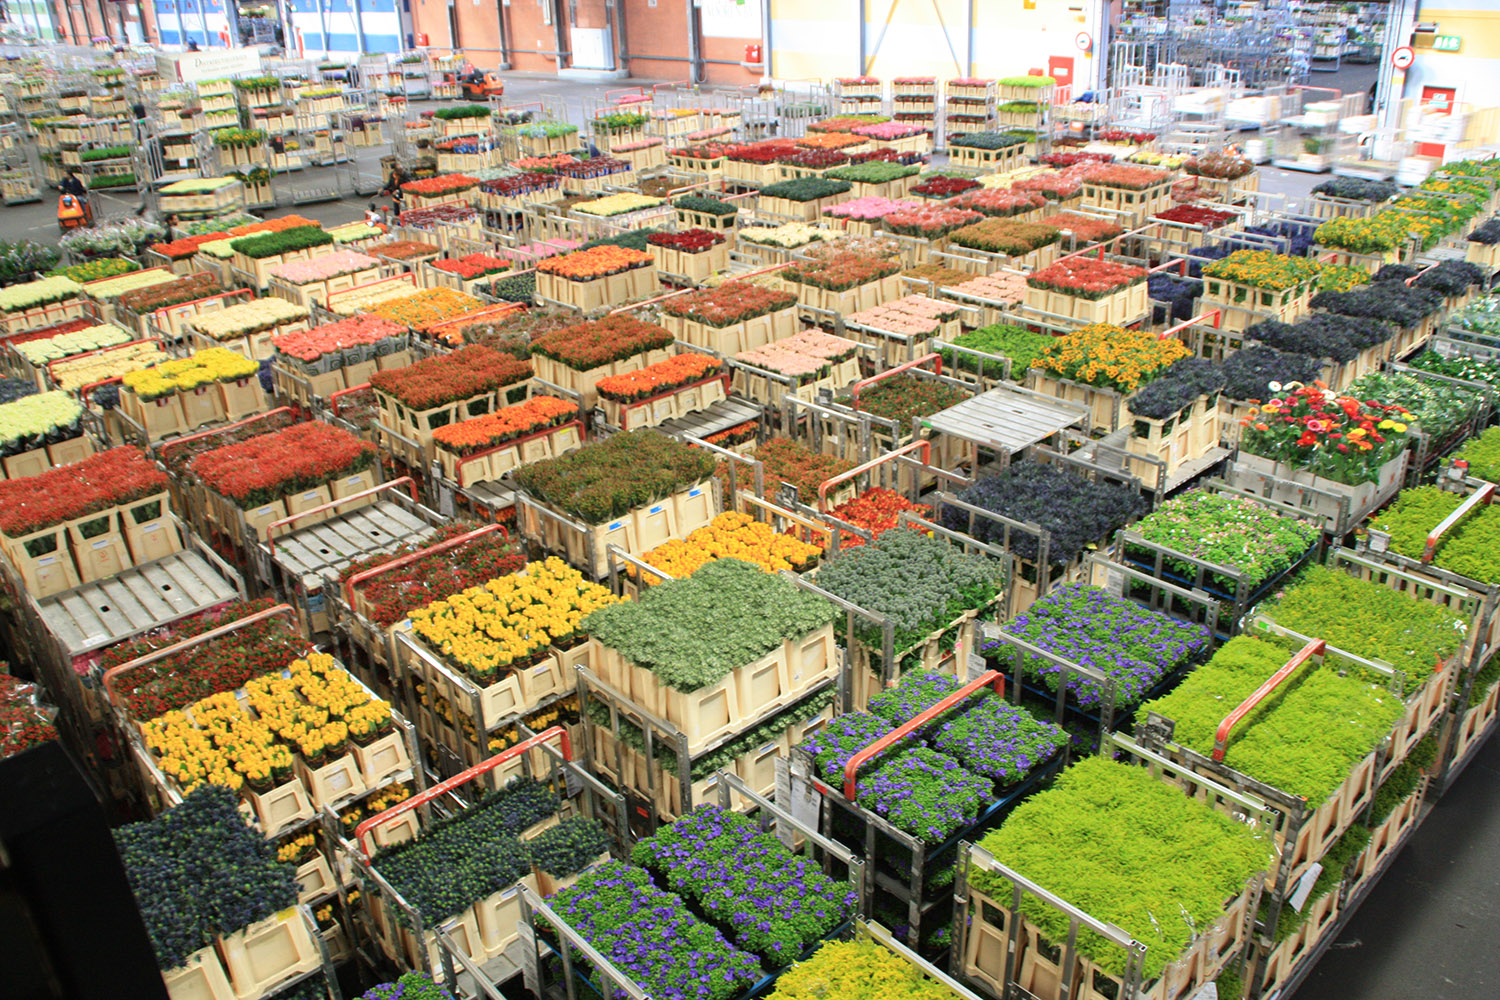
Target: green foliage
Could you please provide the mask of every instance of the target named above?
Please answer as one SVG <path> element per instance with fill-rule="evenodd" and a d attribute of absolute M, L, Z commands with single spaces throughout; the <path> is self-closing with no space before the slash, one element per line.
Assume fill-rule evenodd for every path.
<path fill-rule="evenodd" d="M 767 1000 L 919 1000 L 947 1000 L 953 995 L 947 988 L 927 978 L 907 960 L 874 941 L 831 941 L 824 944 L 808 959 L 799 963 L 776 979 L 776 989 Z"/>
<path fill-rule="evenodd" d="M 1469 462 L 1469 476 L 1489 482 L 1496 482 L 1500 477 L 1500 427 L 1493 427 L 1486 430 L 1478 437 L 1467 442 L 1453 457 Z"/>
<path fill-rule="evenodd" d="M 737 214 L 738 208 L 733 204 L 714 197 L 695 195 L 685 195 L 672 202 L 674 208 L 690 211 L 721 216 Z"/>
<path fill-rule="evenodd" d="M 469 119 L 486 119 L 490 117 L 491 111 L 487 105 L 471 104 L 455 107 L 438 109 L 433 113 L 436 118 L 446 121 L 451 121 Z"/>
<path fill-rule="evenodd" d="M 648 429 L 617 434 L 560 457 L 527 465 L 516 473 L 517 483 L 525 490 L 590 525 L 599 524 L 665 498 L 712 475 L 715 463 L 710 455 L 669 438 L 659 432 Z"/>
<path fill-rule="evenodd" d="M 318 226 L 300 226 L 276 232 L 269 232 L 237 238 L 230 242 L 231 249 L 253 259 L 261 259 L 308 248 L 333 243 L 333 237 Z"/>
<path fill-rule="evenodd" d="M 90 162 L 127 157 L 131 154 L 131 147 L 123 145 L 81 150 L 79 155 L 82 162 Z"/>
<path fill-rule="evenodd" d="M 1136 524 L 1133 528 L 1147 541 L 1206 562 L 1235 569 L 1253 586 L 1290 567 L 1319 539 L 1321 526 L 1282 515 L 1248 498 L 1194 490 L 1170 500 Z M 1168 564 L 1176 571 L 1192 578 L 1197 572 L 1186 562 L 1168 560 Z M 1214 581 L 1233 593 L 1234 584 L 1213 574 Z"/>
<path fill-rule="evenodd" d="M 1322 665 L 1305 664 L 1236 725 L 1229 738 L 1224 764 L 1250 777 L 1308 800 L 1312 806 L 1320 805 L 1352 772 L 1355 765 L 1381 742 L 1405 709 L 1400 698 L 1367 679 L 1338 673 L 1339 666 L 1331 658 Z M 1214 751 L 1216 731 L 1221 721 L 1294 654 L 1290 646 L 1241 635 L 1227 643 L 1208 663 L 1194 671 L 1172 693 L 1143 705 L 1141 712 L 1156 712 L 1175 721 L 1174 742 L 1208 756 Z"/>
<path fill-rule="evenodd" d="M 1466 621 L 1445 608 L 1373 582 L 1358 579 L 1342 571 L 1314 565 L 1298 583 L 1265 608 L 1267 615 L 1283 626 L 1304 635 L 1320 637 L 1334 646 L 1363 658 L 1385 661 L 1405 673 L 1405 691 L 1414 691 L 1424 683 L 1436 664 L 1454 655 L 1465 638 Z"/>
<path fill-rule="evenodd" d="M 786 640 L 797 639 L 834 620 L 835 612 L 831 603 L 753 565 L 736 559 L 721 559 L 706 564 L 686 579 L 665 582 L 647 590 L 638 600 L 598 609 L 581 622 L 581 630 L 621 653 L 629 661 L 654 673 L 660 681 L 680 691 L 693 691 L 718 682 L 734 670 L 766 655 Z"/>
<path fill-rule="evenodd" d="M 952 621 L 965 611 L 982 606 L 995 596 L 1004 582 L 1002 565 L 986 557 L 970 555 L 941 540 L 913 531 L 887 531 L 871 544 L 854 548 L 822 568 L 817 575 L 817 586 L 864 609 L 891 619 L 895 627 L 895 650 L 902 650 Z"/>
<path fill-rule="evenodd" d="M 1500 583 L 1500 507 L 1490 505 L 1479 507 L 1446 532 L 1437 548 L 1433 562 L 1439 567 L 1485 584 Z M 1461 504 L 1464 498 L 1461 494 L 1444 491 L 1435 485 L 1401 491 L 1393 505 L 1376 518 L 1371 527 L 1391 533 L 1391 547 L 1400 554 L 1416 559 L 1422 557 L 1428 533 Z"/>
<path fill-rule="evenodd" d="M 829 170 L 825 176 L 837 180 L 875 184 L 887 182 L 917 174 L 921 168 L 915 165 L 907 165 L 879 160 L 874 160 L 848 165 Z"/>
<path fill-rule="evenodd" d="M 851 184 L 846 181 L 832 180 L 820 177 L 805 177 L 766 185 L 760 189 L 760 196 L 764 198 L 778 198 L 800 203 L 804 203 L 845 193 L 851 190 Z"/>
<path fill-rule="evenodd" d="M 1037 333 L 1015 325 L 1002 323 L 980 328 L 955 338 L 954 345 L 1011 359 L 1011 379 L 1019 382 L 1037 358 L 1055 338 L 1049 333 Z M 941 353 L 945 366 L 950 365 L 963 371 L 972 371 L 977 362 L 973 357 L 944 349 Z M 1003 366 L 994 362 L 984 361 L 982 374 L 999 379 L 1003 372 Z"/>
<path fill-rule="evenodd" d="M 1097 918 L 1116 924 L 1146 947 L 1142 968 L 1148 982 L 1180 956 L 1196 931 L 1206 930 L 1223 913 L 1226 902 L 1239 894 L 1252 874 L 1265 869 L 1271 857 L 1270 845 L 1249 828 L 1183 794 L 1141 768 L 1091 756 L 1063 772 L 1053 787 L 1021 804 L 999 829 L 984 836 L 979 845 L 1007 865 Z M 1069 917 L 1028 895 L 1020 907 L 1052 943 L 1060 946 L 1067 940 Z M 1110 974 L 1123 974 L 1126 954 L 1090 931 L 1079 934 L 1078 948 Z M 973 868 L 970 884 L 995 900 L 1009 900 L 1012 890 L 1007 880 Z"/>

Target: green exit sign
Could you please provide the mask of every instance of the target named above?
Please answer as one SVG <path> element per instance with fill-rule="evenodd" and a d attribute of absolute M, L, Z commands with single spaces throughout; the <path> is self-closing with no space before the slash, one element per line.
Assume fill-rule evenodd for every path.
<path fill-rule="evenodd" d="M 1436 35 L 1433 41 L 1432 48 L 1437 51 L 1456 52 L 1460 50 L 1461 46 L 1461 36 L 1453 35 Z"/>

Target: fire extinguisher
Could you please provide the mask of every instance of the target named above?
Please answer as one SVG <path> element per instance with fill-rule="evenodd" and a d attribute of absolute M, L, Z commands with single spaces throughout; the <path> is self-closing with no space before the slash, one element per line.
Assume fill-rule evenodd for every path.
<path fill-rule="evenodd" d="M 745 45 L 744 52 L 744 61 L 748 66 L 759 67 L 762 63 L 762 45 L 755 43 Z"/>

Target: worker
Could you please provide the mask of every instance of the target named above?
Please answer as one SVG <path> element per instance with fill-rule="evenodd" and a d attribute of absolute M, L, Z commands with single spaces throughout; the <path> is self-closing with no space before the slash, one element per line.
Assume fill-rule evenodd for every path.
<path fill-rule="evenodd" d="M 178 216 L 174 213 L 167 216 L 164 223 L 165 232 L 162 241 L 168 243 L 173 242 L 178 238 L 177 233 L 177 228 L 179 224 Z"/>
<path fill-rule="evenodd" d="M 403 167 L 398 162 L 393 167 L 386 185 L 380 193 L 392 199 L 391 211 L 393 215 L 399 215 L 404 205 L 404 193 L 401 186 L 410 179 Z"/>
<path fill-rule="evenodd" d="M 74 196 L 84 200 L 87 196 L 87 189 L 78 173 L 70 170 L 63 178 L 59 186 L 61 193 Z"/>
<path fill-rule="evenodd" d="M 365 224 L 372 226 L 379 226 L 382 222 L 382 216 L 377 207 L 376 202 L 370 202 L 365 213 Z"/>

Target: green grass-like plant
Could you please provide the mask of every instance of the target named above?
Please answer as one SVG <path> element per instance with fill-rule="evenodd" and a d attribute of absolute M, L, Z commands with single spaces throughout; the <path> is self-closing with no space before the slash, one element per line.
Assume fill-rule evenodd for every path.
<path fill-rule="evenodd" d="M 1212 810 L 1153 777 L 1147 770 L 1093 756 L 1064 771 L 1052 788 L 1021 804 L 999 829 L 986 835 L 979 844 L 1003 863 L 1095 917 L 1116 924 L 1147 947 L 1142 963 L 1145 981 L 1151 981 L 1182 954 L 1194 934 L 1210 927 L 1255 872 L 1264 870 L 1272 858 L 1269 843 L 1246 826 Z M 1069 920 L 1065 914 L 1028 895 L 1022 899 L 1021 910 L 1059 948 L 1067 939 Z M 1087 930 L 1078 937 L 1078 949 L 1110 974 L 1123 975 L 1126 953 Z M 992 898 L 1006 903 L 1012 896 L 1009 881 L 973 868 L 970 884 Z"/>
<path fill-rule="evenodd" d="M 834 607 L 827 601 L 740 559 L 720 559 L 707 564 L 685 579 L 665 582 L 649 589 L 638 600 L 598 609 L 581 622 L 581 630 L 621 653 L 629 661 L 654 673 L 660 681 L 680 691 L 693 691 L 718 682 L 734 670 L 758 660 L 787 640 L 799 638 L 834 620 Z"/>
<path fill-rule="evenodd" d="M 1404 711 L 1404 703 L 1376 680 L 1355 669 L 1340 676 L 1340 663 L 1330 656 L 1322 665 L 1305 664 L 1235 726 L 1229 737 L 1224 764 L 1246 775 L 1289 793 L 1306 798 L 1311 808 L 1319 807 L 1346 778 L 1360 760 L 1378 745 Z M 1194 671 L 1172 693 L 1141 705 L 1141 712 L 1156 712 L 1175 721 L 1174 742 L 1208 756 L 1215 750 L 1215 733 L 1221 721 L 1295 654 L 1291 644 L 1240 635 L 1221 648 L 1208 663 Z"/>

